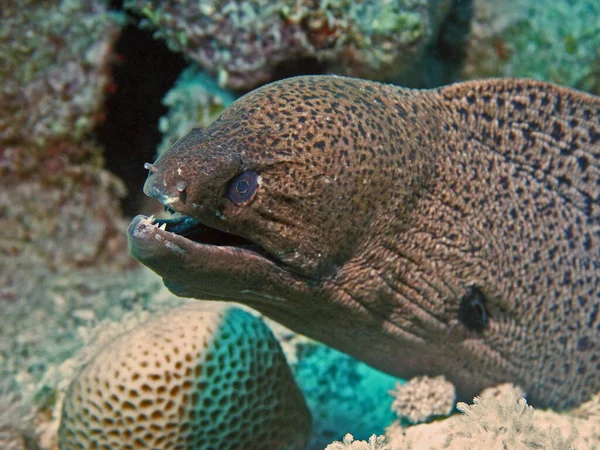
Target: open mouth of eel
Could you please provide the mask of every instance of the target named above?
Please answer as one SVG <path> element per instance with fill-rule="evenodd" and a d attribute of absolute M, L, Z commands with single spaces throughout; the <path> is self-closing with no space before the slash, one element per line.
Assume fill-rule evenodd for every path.
<path fill-rule="evenodd" d="M 167 219 L 158 219 L 152 216 L 145 218 L 146 222 L 154 226 L 156 231 L 163 234 L 163 237 L 169 239 L 169 236 L 164 233 L 168 233 L 198 244 L 209 246 L 225 248 L 229 248 L 252 252 L 272 261 L 273 259 L 261 246 L 245 238 L 227 232 L 212 228 L 191 217 L 182 214 L 164 205 L 164 210 L 177 217 Z"/>

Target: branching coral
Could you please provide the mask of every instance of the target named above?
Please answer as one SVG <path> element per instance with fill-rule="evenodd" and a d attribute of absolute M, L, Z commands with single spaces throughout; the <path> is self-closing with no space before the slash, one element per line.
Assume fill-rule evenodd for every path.
<path fill-rule="evenodd" d="M 175 309 L 126 333 L 101 350 L 75 379 L 66 396 L 59 433 L 60 450 L 91 448 L 127 448 L 234 449 L 258 447 L 273 449 L 303 449 L 310 437 L 311 421 L 309 412 L 276 340 L 261 320 L 237 308 L 195 302 Z"/>
<path fill-rule="evenodd" d="M 372 435 L 368 442 L 364 441 L 355 441 L 351 434 L 346 434 L 341 442 L 337 441 L 327 446 L 325 450 L 391 450 L 391 447 L 385 444 L 385 437 Z"/>
<path fill-rule="evenodd" d="M 456 414 L 444 420 L 440 420 L 430 423 L 406 427 L 397 421 L 387 428 L 386 436 L 393 450 L 405 450 L 418 448 L 437 449 L 476 450 L 480 449 L 501 450 L 505 449 L 524 450 L 536 448 L 562 450 L 575 449 L 600 450 L 600 416 L 596 407 L 597 398 L 580 407 L 578 411 L 558 413 L 550 410 L 534 410 L 522 396 L 522 390 L 511 385 L 504 385 L 498 388 L 491 388 L 482 392 L 480 397 L 476 397 L 472 405 L 459 403 L 457 407 L 461 414 Z"/>
<path fill-rule="evenodd" d="M 298 1 L 238 0 L 184 1 L 164 0 L 151 2 L 146 0 L 127 0 L 126 5 L 145 17 L 144 25 L 158 30 L 156 35 L 165 39 L 174 50 L 183 52 L 198 64 L 218 76 L 221 86 L 239 89 L 248 89 L 270 80 L 280 63 L 306 58 L 316 59 L 330 71 L 341 74 L 389 79 L 410 67 L 437 30 L 450 5 L 449 0 L 380 0 L 372 2 L 357 2 L 349 0 Z"/>

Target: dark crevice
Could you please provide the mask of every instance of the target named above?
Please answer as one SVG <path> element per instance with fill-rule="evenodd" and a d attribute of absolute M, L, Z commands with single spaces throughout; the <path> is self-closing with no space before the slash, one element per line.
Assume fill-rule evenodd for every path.
<path fill-rule="evenodd" d="M 411 87 L 428 88 L 437 87 L 459 81 L 460 75 L 466 54 L 466 46 L 470 35 L 473 16 L 473 0 L 453 0 L 448 14 L 444 22 L 441 26 L 437 38 L 428 46 L 419 68 L 420 80 Z"/>
<path fill-rule="evenodd" d="M 466 45 L 470 36 L 474 10 L 473 0 L 454 0 L 447 18 L 441 28 L 438 40 L 436 45 L 438 56 L 447 67 L 449 79 L 445 80 L 446 83 L 456 81 L 458 77 L 458 73 L 462 67 L 466 56 Z"/>
<path fill-rule="evenodd" d="M 123 9 L 124 0 L 109 0 L 108 3 L 109 8 L 112 10 L 122 11 Z"/>
<path fill-rule="evenodd" d="M 125 27 L 114 49 L 115 59 L 112 69 L 112 86 L 114 90 L 107 98 L 105 105 L 106 120 L 96 128 L 94 136 L 105 150 L 106 167 L 125 182 L 128 193 L 122 204 L 124 214 L 133 215 L 137 213 L 143 198 L 142 188 L 147 172 L 143 167 L 144 162 L 152 162 L 155 158 L 155 152 L 162 136 L 158 129 L 159 118 L 167 112 L 161 101 L 165 94 L 174 84 L 178 76 L 187 65 L 183 57 L 170 51 L 164 43 L 152 37 L 152 32 L 140 29 L 133 23 Z M 110 6 L 119 7 L 122 2 L 113 1 Z"/>
<path fill-rule="evenodd" d="M 316 58 L 303 58 L 299 57 L 290 60 L 284 61 L 276 67 L 273 73 L 272 81 L 279 80 L 295 76 L 306 75 L 323 75 L 326 71 L 325 66 L 321 63 L 318 62 Z"/>

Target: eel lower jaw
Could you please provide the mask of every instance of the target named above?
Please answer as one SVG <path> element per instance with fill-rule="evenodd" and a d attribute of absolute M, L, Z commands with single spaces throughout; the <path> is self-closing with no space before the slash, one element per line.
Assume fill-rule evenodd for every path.
<path fill-rule="evenodd" d="M 139 261 L 162 277 L 169 290 L 179 296 L 221 300 L 225 299 L 243 301 L 255 297 L 253 291 L 260 291 L 264 285 L 279 285 L 284 281 L 293 282 L 292 276 L 278 261 L 257 245 L 245 239 L 207 227 L 193 219 L 185 217 L 168 220 L 158 220 L 138 214 L 131 222 L 127 231 L 128 244 L 131 254 Z"/>
<path fill-rule="evenodd" d="M 129 243 L 132 250 L 142 250 L 146 247 L 155 247 L 162 243 L 164 247 L 173 249 L 177 247 L 183 250 L 215 251 L 215 257 L 220 253 L 234 252 L 238 258 L 243 257 L 245 253 L 264 258 L 276 264 L 275 260 L 260 246 L 242 237 L 211 228 L 188 216 L 182 216 L 171 219 L 156 219 L 153 215 L 149 217 L 138 215 L 131 223 L 128 230 Z"/>

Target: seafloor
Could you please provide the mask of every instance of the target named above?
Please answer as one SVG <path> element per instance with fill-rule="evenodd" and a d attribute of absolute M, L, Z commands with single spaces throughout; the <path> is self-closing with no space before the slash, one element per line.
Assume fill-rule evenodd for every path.
<path fill-rule="evenodd" d="M 422 88 L 482 77 L 527 77 L 548 81 L 600 95 L 600 3 L 596 0 L 320 0 L 187 0 L 181 1 L 5 0 L 0 13 L 0 450 L 91 448 L 96 435 L 110 443 L 96 448 L 175 448 L 338 449 L 600 449 L 600 401 L 599 397 L 569 413 L 531 409 L 516 386 L 501 386 L 483 393 L 472 405 L 455 404 L 453 387 L 442 379 L 397 380 L 343 354 L 294 333 L 254 312 L 235 316 L 244 326 L 229 323 L 229 313 L 202 312 L 213 305 L 174 297 L 163 286 L 159 277 L 133 260 L 128 251 L 124 230 L 136 213 L 161 213 L 141 192 L 146 172 L 142 167 L 194 126 L 205 127 L 239 96 L 265 83 L 294 75 L 333 73 Z M 279 414 L 298 420 L 280 433 L 252 408 L 270 406 L 263 390 L 253 391 L 258 403 L 244 404 L 242 392 L 224 398 L 214 415 L 198 413 L 181 433 L 187 433 L 196 418 L 209 437 L 194 443 L 143 414 L 124 422 L 123 434 L 109 438 L 101 428 L 113 426 L 106 417 L 89 429 L 83 400 L 71 398 L 85 372 L 99 378 L 111 361 L 100 358 L 107 350 L 131 363 L 137 357 L 124 347 L 146 326 L 154 337 L 173 330 L 151 328 L 172 309 L 185 304 L 185 315 L 205 314 L 219 333 L 229 326 L 258 331 L 262 343 L 273 339 L 263 358 L 275 358 L 281 368 Z M 235 383 L 224 383 L 231 373 L 204 387 L 209 403 L 224 389 L 235 390 Z M 147 395 L 165 410 L 159 387 Z M 192 399 L 170 391 L 174 402 Z M 252 342 L 242 333 L 239 346 Z M 305 405 L 312 416 L 312 432 L 308 423 Z M 69 427 L 82 433 L 68 438 Z"/>

